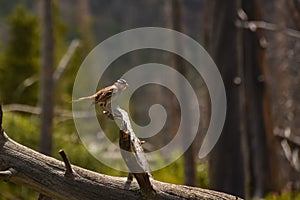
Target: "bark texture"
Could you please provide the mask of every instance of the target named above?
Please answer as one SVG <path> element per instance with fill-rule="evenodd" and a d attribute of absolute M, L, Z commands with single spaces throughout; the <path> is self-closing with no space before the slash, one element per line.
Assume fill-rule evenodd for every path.
<path fill-rule="evenodd" d="M 52 13 L 53 9 L 52 0 L 43 0 L 42 3 L 42 65 L 40 77 L 41 84 L 40 89 L 40 102 L 42 111 L 41 112 L 41 130 L 40 149 L 43 154 L 51 155 L 52 149 L 52 134 L 53 128 L 52 124 L 53 120 L 54 100 L 53 86 L 54 86 L 53 82 L 54 60 L 54 51 L 53 18 Z"/>
<path fill-rule="evenodd" d="M 12 140 L 1 130 L 0 137 L 0 176 L 3 180 L 26 186 L 46 195 L 56 199 L 77 200 L 119 199 L 141 199 L 141 197 L 138 184 L 134 181 L 130 185 L 126 184 L 126 178 L 122 177 L 114 177 L 96 173 L 76 166 L 72 165 L 72 173 L 66 172 L 66 168 L 64 162 L 55 159 L 37 152 L 19 144 Z M 155 186 L 157 194 L 155 199 L 239 199 L 235 197 L 224 193 L 192 187 L 170 184 L 152 180 L 152 184 Z"/>
<path fill-rule="evenodd" d="M 209 32 L 206 39 L 209 45 L 209 52 L 218 67 L 219 70 L 223 79 L 227 96 L 227 113 L 225 123 L 220 137 L 210 155 L 209 166 L 210 188 L 213 189 L 240 196 L 244 196 L 245 192 L 244 182 L 245 182 L 243 154 L 243 150 L 241 144 L 242 133 L 244 132 L 243 121 L 244 116 L 240 111 L 240 106 L 243 102 L 240 101 L 241 89 L 241 78 L 238 73 L 239 59 L 238 61 L 240 51 L 238 43 L 239 35 L 234 23 L 236 19 L 236 12 L 239 6 L 239 0 L 227 1 L 211 1 L 206 1 L 207 7 L 209 8 L 208 15 L 210 27 L 206 28 Z"/>

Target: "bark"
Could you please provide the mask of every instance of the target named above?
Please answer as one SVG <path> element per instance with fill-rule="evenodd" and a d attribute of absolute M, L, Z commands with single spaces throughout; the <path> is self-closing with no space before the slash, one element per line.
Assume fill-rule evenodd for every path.
<path fill-rule="evenodd" d="M 136 136 L 132 128 L 129 116 L 127 112 L 119 107 L 112 110 L 113 119 L 121 121 L 120 122 L 119 145 L 121 152 L 122 157 L 126 164 L 128 168 L 130 173 L 128 177 L 128 180 L 130 183 L 134 175 L 141 189 L 141 193 L 145 198 L 150 199 L 156 199 L 156 192 L 153 188 L 153 186 L 151 183 L 150 178 L 152 178 L 152 173 L 151 175 L 150 167 L 143 150 L 142 143 Z"/>
<path fill-rule="evenodd" d="M 210 188 L 236 195 L 244 196 L 245 193 L 244 188 L 244 175 L 243 156 L 241 144 L 241 136 L 242 128 L 241 126 L 242 114 L 239 107 L 240 90 L 239 85 L 241 80 L 237 73 L 239 61 L 237 56 L 239 52 L 238 45 L 238 37 L 237 30 L 234 23 L 236 19 L 236 14 L 238 6 L 238 0 L 228 1 L 222 1 L 210 0 L 205 2 L 210 10 L 209 15 L 211 28 L 205 28 L 209 31 L 209 36 L 208 40 L 210 53 L 215 62 L 218 67 L 223 79 L 227 96 L 227 115 L 222 133 L 216 145 L 210 155 L 209 166 Z"/>
<path fill-rule="evenodd" d="M 272 130 L 273 130 L 273 121 L 271 115 L 270 86 L 269 84 L 270 76 L 266 60 L 265 41 L 266 41 L 263 30 L 243 30 L 243 37 L 244 42 L 243 51 L 243 57 L 245 80 L 245 85 L 247 90 L 246 99 L 246 105 L 248 145 L 251 149 L 250 154 L 250 161 L 251 189 L 250 193 L 251 197 L 263 197 L 268 192 L 272 191 L 279 192 L 281 176 L 278 166 L 278 153 L 275 145 L 276 143 Z M 262 6 L 259 0 L 244 3 L 242 6 L 249 20 L 262 20 Z"/>
<path fill-rule="evenodd" d="M 297 110 L 299 109 L 299 74 L 298 69 L 299 41 L 299 30 L 294 30 L 299 28 L 299 20 L 297 17 L 297 1 L 290 0 L 286 1 L 282 0 L 277 0 L 272 3 L 265 2 L 267 8 L 270 8 L 266 12 L 265 19 L 277 25 L 278 29 L 276 31 L 268 33 L 268 46 L 267 57 L 270 68 L 272 91 L 272 109 L 274 121 L 274 127 L 273 132 L 277 135 L 283 134 L 290 135 L 296 135 L 300 133 L 298 128 L 299 124 L 299 115 Z M 299 171 L 295 170 L 290 164 L 285 156 L 283 145 L 284 140 L 280 140 L 281 144 L 281 148 L 277 143 L 273 144 L 279 151 L 280 158 L 279 167 L 281 171 L 282 177 L 281 183 L 283 190 L 289 191 L 299 187 Z"/>
<path fill-rule="evenodd" d="M 134 180 L 129 187 L 126 183 L 126 178 L 122 177 L 113 177 L 97 173 L 72 165 L 72 171 L 68 170 L 63 162 L 37 152 L 19 144 L 10 139 L 2 130 L 0 136 L 0 178 L 13 183 L 20 184 L 33 189 L 48 196 L 50 196 L 58 200 L 87 200 L 110 199 L 141 199 L 138 185 Z M 214 191 L 185 186 L 175 185 L 152 180 L 152 182 L 157 192 L 157 199 L 240 199 L 230 195 Z"/>
<path fill-rule="evenodd" d="M 53 119 L 53 100 L 54 102 L 53 94 L 54 96 L 53 89 L 53 80 L 54 58 L 54 41 L 53 30 L 52 7 L 52 0 L 43 0 L 42 3 L 42 58 L 41 81 L 40 93 L 41 105 L 41 131 L 40 148 L 41 152 L 45 154 L 50 155 L 52 150 L 52 133 L 53 129 L 52 125 Z"/>
<path fill-rule="evenodd" d="M 269 73 L 265 55 L 266 40 L 261 29 L 250 28 L 239 31 L 240 39 L 239 44 L 240 52 L 239 57 L 240 61 L 239 66 L 240 76 L 243 81 L 240 87 L 244 96 L 239 103 L 244 105 L 240 109 L 244 116 L 241 123 L 244 125 L 243 138 L 245 174 L 246 184 L 245 183 L 246 194 L 245 196 L 249 198 L 258 197 L 263 197 L 268 191 L 278 191 L 278 185 L 280 182 L 280 172 L 277 167 L 278 161 L 274 145 L 274 137 L 272 133 L 272 120 L 270 108 L 269 77 Z M 244 25 L 247 20 L 257 21 L 262 20 L 262 14 L 260 1 L 242 2 L 238 12 L 239 18 Z"/>

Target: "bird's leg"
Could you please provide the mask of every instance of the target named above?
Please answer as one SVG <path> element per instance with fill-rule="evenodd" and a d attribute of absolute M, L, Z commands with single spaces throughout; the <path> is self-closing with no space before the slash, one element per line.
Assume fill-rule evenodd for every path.
<path fill-rule="evenodd" d="M 109 119 L 114 120 L 114 117 L 112 113 L 110 112 L 108 113 L 106 113 L 106 115 Z"/>
<path fill-rule="evenodd" d="M 102 106 L 103 111 L 103 115 L 104 113 L 108 118 L 113 120 L 114 118 L 110 110 L 108 110 L 110 109 L 105 106 Z"/>
<path fill-rule="evenodd" d="M 103 110 L 103 114 L 107 114 L 111 112 L 110 111 L 107 107 L 103 106 L 102 108 Z"/>

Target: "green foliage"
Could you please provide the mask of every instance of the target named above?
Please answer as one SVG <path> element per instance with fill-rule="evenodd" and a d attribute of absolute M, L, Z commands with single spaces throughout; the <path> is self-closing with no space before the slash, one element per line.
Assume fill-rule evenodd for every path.
<path fill-rule="evenodd" d="M 164 168 L 154 172 L 153 173 L 154 178 L 160 181 L 172 183 L 177 184 L 184 184 L 184 181 L 183 176 L 184 178 L 183 169 L 183 160 L 184 159 L 180 158 L 178 160 L 169 165 Z M 163 162 L 162 160 L 161 162 Z"/>
<path fill-rule="evenodd" d="M 285 193 L 281 194 L 281 195 L 277 194 L 273 193 L 275 194 L 270 194 L 266 196 L 265 200 L 299 200 L 300 198 L 300 192 L 298 191 L 299 192 L 295 192 Z"/>
<path fill-rule="evenodd" d="M 0 95 L 2 100 L 6 103 L 24 103 L 32 105 L 36 104 L 37 100 L 37 84 L 31 84 L 36 82 L 39 63 L 39 27 L 38 18 L 34 15 L 26 10 L 23 6 L 19 5 L 14 11 L 8 19 L 8 23 L 10 28 L 10 36 L 2 62 L 0 67 L 1 73 L 0 77 L 1 93 Z"/>
<path fill-rule="evenodd" d="M 1 180 L 0 185 L 1 192 L 0 195 L 0 200 L 34 200 L 38 199 L 38 193 L 33 191 L 29 189 L 25 186 L 21 186 L 10 183 L 2 182 Z"/>
<path fill-rule="evenodd" d="M 3 122 L 3 126 L 6 133 L 8 133 L 9 137 L 13 138 L 17 142 L 36 150 L 38 149 L 38 141 L 39 135 L 38 126 L 38 118 L 35 116 L 27 116 L 18 114 L 8 113 L 5 112 L 4 115 Z"/>
<path fill-rule="evenodd" d="M 209 180 L 208 167 L 208 163 L 198 162 L 197 167 L 196 165 L 197 179 L 197 186 L 201 187 L 202 188 L 209 188 Z"/>
<path fill-rule="evenodd" d="M 157 171 L 153 172 L 155 179 L 165 182 L 177 184 L 184 184 L 184 170 L 183 157 L 180 157 L 178 160 L 169 165 L 164 168 Z M 196 180 L 196 185 L 199 187 L 203 188 L 207 188 L 209 187 L 208 166 L 206 163 L 198 162 L 196 165 L 196 170 L 197 175 Z"/>

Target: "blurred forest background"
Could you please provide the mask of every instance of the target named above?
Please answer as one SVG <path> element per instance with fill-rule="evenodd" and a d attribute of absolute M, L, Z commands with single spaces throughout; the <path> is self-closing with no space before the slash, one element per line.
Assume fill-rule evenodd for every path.
<path fill-rule="evenodd" d="M 4 128 L 10 137 L 20 143 L 59 159 L 58 150 L 63 148 L 67 153 L 71 163 L 101 173 L 118 176 L 126 176 L 126 174 L 107 167 L 91 156 L 81 143 L 74 126 L 71 109 L 72 89 L 77 71 L 86 55 L 100 42 L 117 33 L 133 28 L 153 26 L 170 28 L 185 33 L 203 45 L 210 54 L 220 70 L 225 85 L 227 97 L 227 115 L 221 138 L 207 159 L 200 161 L 197 154 L 210 117 L 210 103 L 207 89 L 201 78 L 184 59 L 166 52 L 151 50 L 133 52 L 118 59 L 100 80 L 100 85 L 105 86 L 110 84 L 135 65 L 152 62 L 163 63 L 172 66 L 190 80 L 199 98 L 202 119 L 200 123 L 199 133 L 194 143 L 182 157 L 166 168 L 153 172 L 155 179 L 167 182 L 214 189 L 247 198 L 290 199 L 300 199 L 300 163 L 299 159 L 300 137 L 300 56 L 300 0 L 255 0 L 251 1 L 233 0 L 228 1 L 206 0 L 115 0 L 111 1 L 97 0 L 16 0 L 12 1 L 0 0 L 0 99 L 4 108 Z M 168 119 L 163 131 L 168 133 L 159 135 L 147 141 L 144 147 L 160 146 L 173 137 L 174 129 L 172 125 L 178 123 L 179 114 L 177 102 L 169 91 L 152 85 L 146 91 L 137 92 L 136 98 L 149 98 L 155 93 L 154 103 L 160 102 L 167 109 Z M 37 199 L 37 193 L 23 186 L 19 186 L 0 181 L 0 200 Z M 150 105 L 136 105 L 132 115 L 140 124 L 147 123 L 148 119 L 142 116 Z M 111 135 L 117 139 L 112 130 Z"/>

